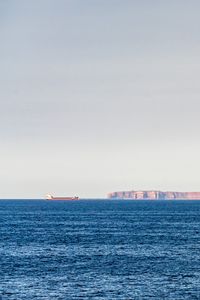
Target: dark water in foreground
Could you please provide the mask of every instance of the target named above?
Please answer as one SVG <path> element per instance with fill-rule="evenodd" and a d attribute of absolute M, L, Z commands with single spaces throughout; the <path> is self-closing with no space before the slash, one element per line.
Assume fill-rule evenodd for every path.
<path fill-rule="evenodd" d="M 170 300 L 187 299 L 200 299 L 200 201 L 148 201 L 76 201 L 72 202 L 38 201 L 0 201 L 0 294 L 3 300 L 38 299 L 99 299 L 118 299 L 122 300 L 137 299 L 166 299 Z"/>

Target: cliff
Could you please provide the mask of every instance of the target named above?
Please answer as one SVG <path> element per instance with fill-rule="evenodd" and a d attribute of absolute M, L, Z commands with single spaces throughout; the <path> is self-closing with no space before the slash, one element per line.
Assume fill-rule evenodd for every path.
<path fill-rule="evenodd" d="M 113 192 L 108 194 L 108 198 L 117 199 L 133 199 L 150 200 L 163 199 L 168 200 L 177 199 L 182 200 L 180 199 L 187 200 L 200 200 L 200 192 L 179 192 L 167 191 L 167 192 L 151 190 L 147 191 L 137 191 L 131 190 L 133 191 L 127 191 Z"/>

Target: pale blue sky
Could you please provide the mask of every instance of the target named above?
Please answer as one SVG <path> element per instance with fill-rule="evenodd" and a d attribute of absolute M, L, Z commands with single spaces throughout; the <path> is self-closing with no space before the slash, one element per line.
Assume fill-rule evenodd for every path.
<path fill-rule="evenodd" d="M 62 195 L 72 195 L 77 194 L 82 197 L 103 197 L 109 191 L 128 189 L 200 190 L 200 141 L 199 137 L 200 123 L 199 113 L 200 109 L 200 34 L 199 1 L 169 0 L 122 0 L 0 0 L 0 159 L 0 197 L 40 197 L 47 192 Z"/>

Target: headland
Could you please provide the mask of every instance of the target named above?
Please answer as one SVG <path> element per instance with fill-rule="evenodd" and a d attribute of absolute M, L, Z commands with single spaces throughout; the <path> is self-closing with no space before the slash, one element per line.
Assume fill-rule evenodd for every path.
<path fill-rule="evenodd" d="M 108 194 L 108 198 L 113 199 L 124 199 L 143 200 L 174 200 L 200 200 L 200 192 L 184 192 L 166 191 L 166 192 L 155 190 L 140 190 L 138 191 L 132 190 L 130 191 L 124 191 L 112 192 Z"/>

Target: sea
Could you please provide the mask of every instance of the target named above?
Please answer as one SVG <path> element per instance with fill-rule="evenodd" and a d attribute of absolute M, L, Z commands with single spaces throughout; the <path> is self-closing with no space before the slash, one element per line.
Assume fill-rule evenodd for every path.
<path fill-rule="evenodd" d="M 94 300 L 149 300 L 155 299 L 180 300 L 200 299 L 200 201 L 179 201 L 93 200 L 85 200 L 76 201 L 15 200 L 0 200 L 0 300 L 30 300 L 34 299 L 71 300 L 75 299 Z"/>

